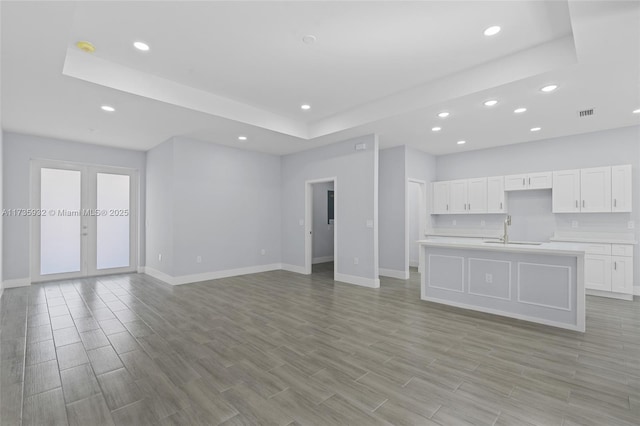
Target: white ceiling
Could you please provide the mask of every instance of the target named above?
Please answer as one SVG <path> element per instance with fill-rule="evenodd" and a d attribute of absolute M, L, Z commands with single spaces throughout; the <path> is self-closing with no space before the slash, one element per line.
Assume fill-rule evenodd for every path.
<path fill-rule="evenodd" d="M 640 107 L 640 3 L 543 1 L 375 2 L 20 2 L 2 1 L 2 126 L 4 130 L 145 150 L 177 135 L 277 154 L 294 152 L 370 132 L 379 133 L 381 148 L 405 144 L 437 155 L 639 124 L 640 115 L 630 112 Z M 90 40 L 98 50 L 89 55 L 74 47 L 77 40 Z M 152 47 L 148 53 L 137 52 L 130 44 L 141 39 Z M 484 28 L 499 24 L 503 30 L 493 38 L 482 35 Z M 552 82 L 560 88 L 551 94 L 540 93 L 539 88 Z M 594 107 L 594 117 L 577 118 L 577 110 Z M 304 44 L 301 38 L 308 33 L 317 36 L 316 44 Z M 111 115 L 98 109 L 104 103 L 117 108 Z M 500 101 L 490 109 L 481 103 L 492 97 Z M 527 106 L 528 112 L 515 116 L 513 108 Z M 443 109 L 452 112 L 445 120 L 436 116 Z M 302 103 L 312 104 L 311 111 L 299 110 Z M 441 126 L 442 132 L 430 132 L 432 126 Z M 237 142 L 241 134 L 249 137 L 247 142 Z M 538 133 L 528 131 L 533 126 L 543 127 Z M 465 146 L 454 143 L 464 138 Z"/>

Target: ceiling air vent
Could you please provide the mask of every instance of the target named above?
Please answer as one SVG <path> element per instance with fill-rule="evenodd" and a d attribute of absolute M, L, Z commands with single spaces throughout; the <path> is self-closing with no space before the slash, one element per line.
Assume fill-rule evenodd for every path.
<path fill-rule="evenodd" d="M 587 109 L 578 111 L 578 115 L 580 118 L 587 117 L 594 115 L 594 110 L 592 107 L 591 109 Z"/>

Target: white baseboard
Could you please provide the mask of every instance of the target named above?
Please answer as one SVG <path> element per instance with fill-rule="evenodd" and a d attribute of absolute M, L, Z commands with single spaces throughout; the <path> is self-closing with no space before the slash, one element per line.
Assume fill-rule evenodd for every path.
<path fill-rule="evenodd" d="M 293 265 L 289 264 L 282 264 L 280 269 L 287 271 L 301 274 L 305 274 L 306 272 L 304 266 Z"/>
<path fill-rule="evenodd" d="M 334 256 L 321 256 L 323 257 L 319 257 L 313 258 L 312 263 L 314 264 L 330 262 L 334 261 Z"/>
<path fill-rule="evenodd" d="M 492 314 L 504 317 L 508 317 L 540 324 L 582 332 L 586 332 L 583 326 L 576 325 L 567 323 L 563 323 L 541 318 L 526 315 L 517 313 L 507 312 L 496 309 L 462 303 L 431 297 L 420 297 L 423 300 L 456 307 L 481 312 Z"/>
<path fill-rule="evenodd" d="M 334 280 L 346 283 L 372 288 L 380 288 L 380 282 L 379 278 L 368 278 L 338 273 L 334 273 Z"/>
<path fill-rule="evenodd" d="M 149 267 L 144 267 L 144 273 L 172 285 L 178 285 L 189 284 L 198 282 L 231 277 L 249 274 L 278 270 L 282 268 L 281 264 L 277 263 L 275 264 L 261 265 L 227 270 L 208 272 L 204 273 L 178 276 L 172 276 Z"/>
<path fill-rule="evenodd" d="M 172 282 L 174 281 L 174 277 L 170 275 L 150 267 L 145 267 L 137 269 L 145 274 L 164 282 L 171 285 L 176 285 Z"/>
<path fill-rule="evenodd" d="M 382 276 L 388 277 L 405 280 L 409 279 L 409 272 L 407 271 L 395 270 L 393 269 L 379 268 L 379 275 Z"/>
<path fill-rule="evenodd" d="M 21 278 L 17 279 L 6 280 L 2 282 L 2 288 L 4 291 L 4 289 L 20 287 L 30 286 L 31 285 L 31 281 L 29 277 L 25 278 Z"/>
<path fill-rule="evenodd" d="M 617 299 L 631 301 L 633 300 L 633 294 L 616 293 L 608 291 L 603 291 L 588 289 L 586 289 L 585 292 L 588 295 Z"/>
<path fill-rule="evenodd" d="M 174 281 L 173 285 L 179 285 L 224 278 L 270 271 L 281 269 L 281 264 L 277 263 L 275 264 L 259 265 L 234 269 L 211 272 L 174 277 Z"/>
<path fill-rule="evenodd" d="M 180 285 L 216 279 L 263 272 L 278 270 L 283 270 L 301 274 L 305 274 L 305 267 L 296 265 L 274 263 L 276 264 L 260 265 L 249 267 L 198 274 L 179 276 L 175 277 L 149 267 L 144 267 L 143 270 L 145 274 L 171 285 Z M 371 288 L 380 288 L 380 283 L 379 279 L 368 278 L 336 273 L 334 279 L 338 281 Z"/>

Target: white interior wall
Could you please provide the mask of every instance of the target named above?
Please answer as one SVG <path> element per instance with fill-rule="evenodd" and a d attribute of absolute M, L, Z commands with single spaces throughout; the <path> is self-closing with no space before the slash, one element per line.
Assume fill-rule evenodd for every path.
<path fill-rule="evenodd" d="M 305 181 L 336 177 L 336 234 L 337 242 L 336 263 L 337 269 L 336 280 L 365 286 L 378 287 L 378 237 L 377 233 L 378 219 L 378 144 L 376 135 L 369 135 L 322 147 L 288 155 L 282 157 L 282 256 L 283 268 L 303 273 L 305 269 Z M 357 151 L 354 146 L 364 144 L 367 148 Z"/>
<path fill-rule="evenodd" d="M 405 186 L 407 181 L 406 164 L 406 146 L 400 146 L 379 151 L 379 249 L 380 275 L 403 279 L 408 279 L 407 258 L 408 254 L 405 239 L 406 218 L 405 211 L 406 195 Z"/>
<path fill-rule="evenodd" d="M 46 159 L 98 165 L 130 168 L 139 170 L 139 244 L 138 261 L 142 262 L 145 258 L 144 250 L 145 230 L 144 224 L 145 212 L 145 170 L 146 156 L 145 152 L 106 147 L 36 136 L 6 132 L 4 136 L 3 171 L 4 178 L 3 207 L 7 209 L 30 208 L 30 160 L 35 159 Z M 25 285 L 29 283 L 30 275 L 30 218 L 23 216 L 8 216 L 3 218 L 4 225 L 3 244 L 3 277 L 5 286 Z"/>
<path fill-rule="evenodd" d="M 0 219 L 0 298 L 4 289 L 3 278 L 3 251 L 4 239 L 3 235 L 4 221 L 4 215 Z M 3 145 L 3 132 L 0 126 L 0 211 L 4 210 L 3 209 Z M 1 110 L 0 112 L 0 124 L 1 122 Z"/>
<path fill-rule="evenodd" d="M 334 260 L 334 225 L 328 222 L 328 191 L 335 189 L 332 181 L 331 182 L 312 184 L 313 196 L 313 253 L 313 263 L 329 262 Z"/>
<path fill-rule="evenodd" d="M 279 268 L 281 253 L 281 222 L 280 157 L 272 155 L 238 149 L 185 138 L 175 138 L 174 155 L 174 240 L 175 276 L 184 276 L 214 272 L 239 270 L 262 265 L 267 269 Z M 197 263 L 197 256 L 202 258 L 201 263 Z"/>
<path fill-rule="evenodd" d="M 146 179 L 146 253 L 145 271 L 160 278 L 160 274 L 174 275 L 173 238 L 174 234 L 173 220 L 174 204 L 174 168 L 173 164 L 174 154 L 174 141 L 171 139 L 147 151 Z"/>
<path fill-rule="evenodd" d="M 507 202 L 508 210 L 512 217 L 510 235 L 513 240 L 545 241 L 556 231 L 613 232 L 633 233 L 639 240 L 640 207 L 640 126 L 628 127 L 475 151 L 446 155 L 437 157 L 437 180 L 448 180 L 477 177 L 584 168 L 611 165 L 632 164 L 634 195 L 632 213 L 551 214 L 551 190 L 513 191 L 508 193 Z M 432 217 L 434 228 L 478 228 L 485 220 L 485 228 L 492 233 L 501 232 L 504 215 L 443 215 Z M 640 249 L 637 245 L 634 254 L 634 282 L 638 292 L 640 284 Z M 634 221 L 636 229 L 628 229 L 628 221 Z M 578 229 L 572 228 L 572 221 L 577 221 Z"/>
<path fill-rule="evenodd" d="M 409 226 L 409 237 L 408 241 L 409 247 L 409 265 L 412 267 L 418 267 L 419 261 L 419 253 L 417 240 L 421 239 L 420 232 L 421 210 L 420 205 L 422 201 L 423 194 L 421 194 L 422 188 L 417 182 L 409 182 L 408 186 Z"/>

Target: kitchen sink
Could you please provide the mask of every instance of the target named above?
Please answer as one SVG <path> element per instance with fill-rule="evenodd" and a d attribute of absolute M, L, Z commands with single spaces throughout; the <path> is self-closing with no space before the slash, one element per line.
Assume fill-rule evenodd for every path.
<path fill-rule="evenodd" d="M 484 243 L 490 244 L 508 245 L 506 246 L 513 245 L 522 245 L 537 246 L 543 244 L 540 242 L 530 242 L 514 241 L 510 241 L 506 244 L 504 242 L 500 241 L 484 241 Z"/>

